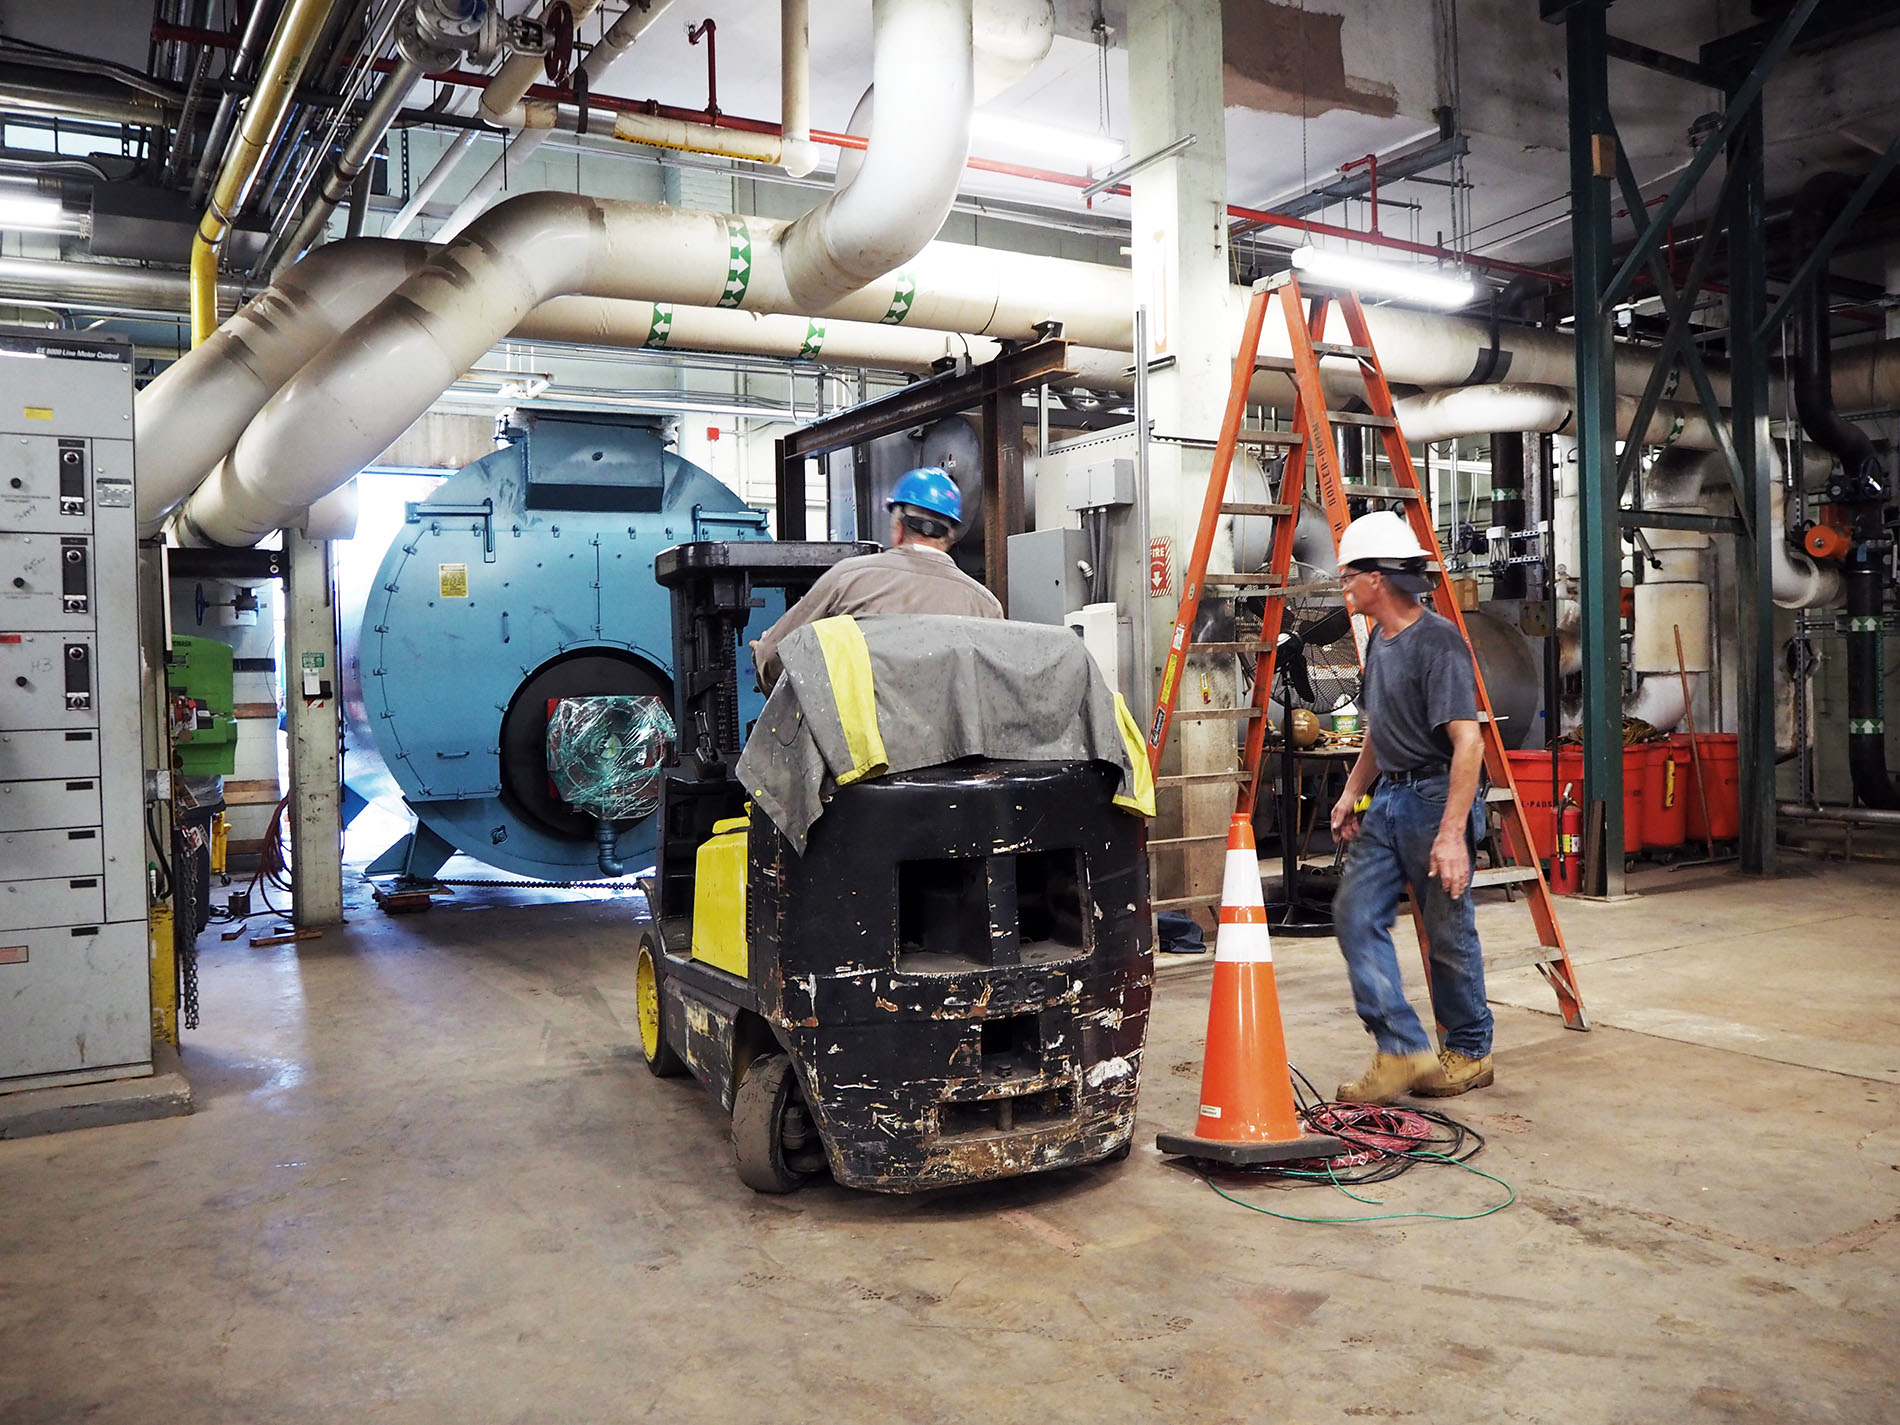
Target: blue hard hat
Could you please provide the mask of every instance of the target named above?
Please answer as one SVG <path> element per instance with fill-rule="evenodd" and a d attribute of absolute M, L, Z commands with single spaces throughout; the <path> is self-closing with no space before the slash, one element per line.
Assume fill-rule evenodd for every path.
<path fill-rule="evenodd" d="M 924 467 L 907 472 L 895 484 L 887 501 L 887 509 L 901 504 L 932 512 L 955 524 L 962 523 L 960 488 L 946 470 L 938 467 Z"/>

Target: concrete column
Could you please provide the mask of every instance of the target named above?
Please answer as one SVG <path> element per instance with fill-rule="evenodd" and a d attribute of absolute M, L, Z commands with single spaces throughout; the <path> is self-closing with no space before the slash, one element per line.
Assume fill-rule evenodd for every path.
<path fill-rule="evenodd" d="M 1211 441 L 1218 433 L 1232 371 L 1227 315 L 1228 274 L 1221 0 L 1130 0 L 1128 26 L 1131 154 L 1139 158 L 1191 133 L 1196 143 L 1175 157 L 1150 167 L 1133 177 L 1131 242 L 1135 300 L 1147 307 L 1151 363 L 1150 414 L 1154 433 Z M 1159 441 L 1151 447 L 1149 502 L 1151 536 L 1169 542 L 1171 578 L 1150 602 L 1152 687 L 1159 678 L 1210 467 L 1211 452 Z M 1163 791 L 1157 837 L 1222 834 L 1232 807 L 1233 787 L 1216 785 Z M 1236 724 L 1224 721 L 1176 721 L 1166 771 L 1224 771 L 1235 767 Z M 1219 890 L 1224 844 L 1215 841 L 1189 848 L 1180 884 L 1166 857 L 1159 864 L 1156 899 Z M 1179 700 L 1183 710 L 1201 706 L 1201 668 L 1191 666 Z M 1215 705 L 1233 702 L 1231 660 L 1221 660 L 1227 685 L 1213 688 Z M 1216 568 L 1231 569 L 1231 549 L 1216 549 Z"/>
<path fill-rule="evenodd" d="M 289 819 L 295 888 L 293 922 L 299 926 L 318 926 L 342 922 L 341 851 L 342 832 L 339 760 L 338 649 L 330 544 L 285 531 L 287 559 L 285 637 L 290 789 Z"/>

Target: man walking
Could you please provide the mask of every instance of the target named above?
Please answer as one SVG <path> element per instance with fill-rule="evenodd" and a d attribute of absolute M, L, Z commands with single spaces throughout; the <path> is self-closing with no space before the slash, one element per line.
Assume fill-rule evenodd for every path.
<path fill-rule="evenodd" d="M 1374 1061 L 1360 1078 L 1338 1086 L 1341 1101 L 1388 1104 L 1402 1095 L 1450 1096 L 1492 1084 L 1492 1019 L 1485 997 L 1483 963 L 1470 891 L 1473 855 L 1485 812 L 1478 795 L 1483 758 L 1472 653 L 1455 623 L 1423 608 L 1418 598 L 1430 585 L 1426 552 L 1397 513 L 1372 513 L 1352 522 L 1339 542 L 1340 581 L 1349 607 L 1372 620 L 1361 703 L 1366 715 L 1364 745 L 1330 818 L 1336 840 L 1351 844 L 1334 904 L 1336 929 L 1360 1018 L 1376 1043 Z M 1436 1057 L 1419 1018 L 1404 996 L 1392 931 L 1400 896 L 1408 885 L 1430 941 L 1430 1000 L 1447 1038 Z M 1377 778 L 1377 788 L 1363 818 L 1354 809 Z"/>

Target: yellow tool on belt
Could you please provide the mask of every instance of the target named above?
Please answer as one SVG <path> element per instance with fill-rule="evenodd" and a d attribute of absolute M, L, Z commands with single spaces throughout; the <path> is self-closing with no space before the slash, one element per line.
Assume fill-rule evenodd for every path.
<path fill-rule="evenodd" d="M 1353 809 L 1355 815 L 1363 816 L 1369 810 L 1371 803 L 1371 796 L 1369 792 L 1363 794 L 1356 802 Z"/>

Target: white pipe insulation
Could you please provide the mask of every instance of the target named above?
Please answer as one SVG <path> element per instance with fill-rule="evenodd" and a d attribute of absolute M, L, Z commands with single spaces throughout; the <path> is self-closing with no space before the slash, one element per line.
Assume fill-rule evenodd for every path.
<path fill-rule="evenodd" d="M 1499 431 L 1561 433 L 1571 430 L 1576 408 L 1576 391 L 1561 386 L 1520 384 L 1515 382 L 1454 387 L 1396 399 L 1395 410 L 1408 441 L 1427 442 Z M 1718 449 L 1715 433 L 1699 405 L 1659 401 L 1644 441 L 1649 445 L 1707 450 Z M 1640 398 L 1620 394 L 1616 400 L 1616 428 L 1619 439 L 1631 435 Z"/>
<path fill-rule="evenodd" d="M 903 103 L 885 105 L 870 134 L 861 166 L 817 208 L 784 230 L 778 244 L 778 262 L 792 310 L 821 311 L 908 261 L 934 239 L 953 205 L 968 155 L 973 97 L 972 0 L 873 0 L 873 89 L 903 97 Z"/>

